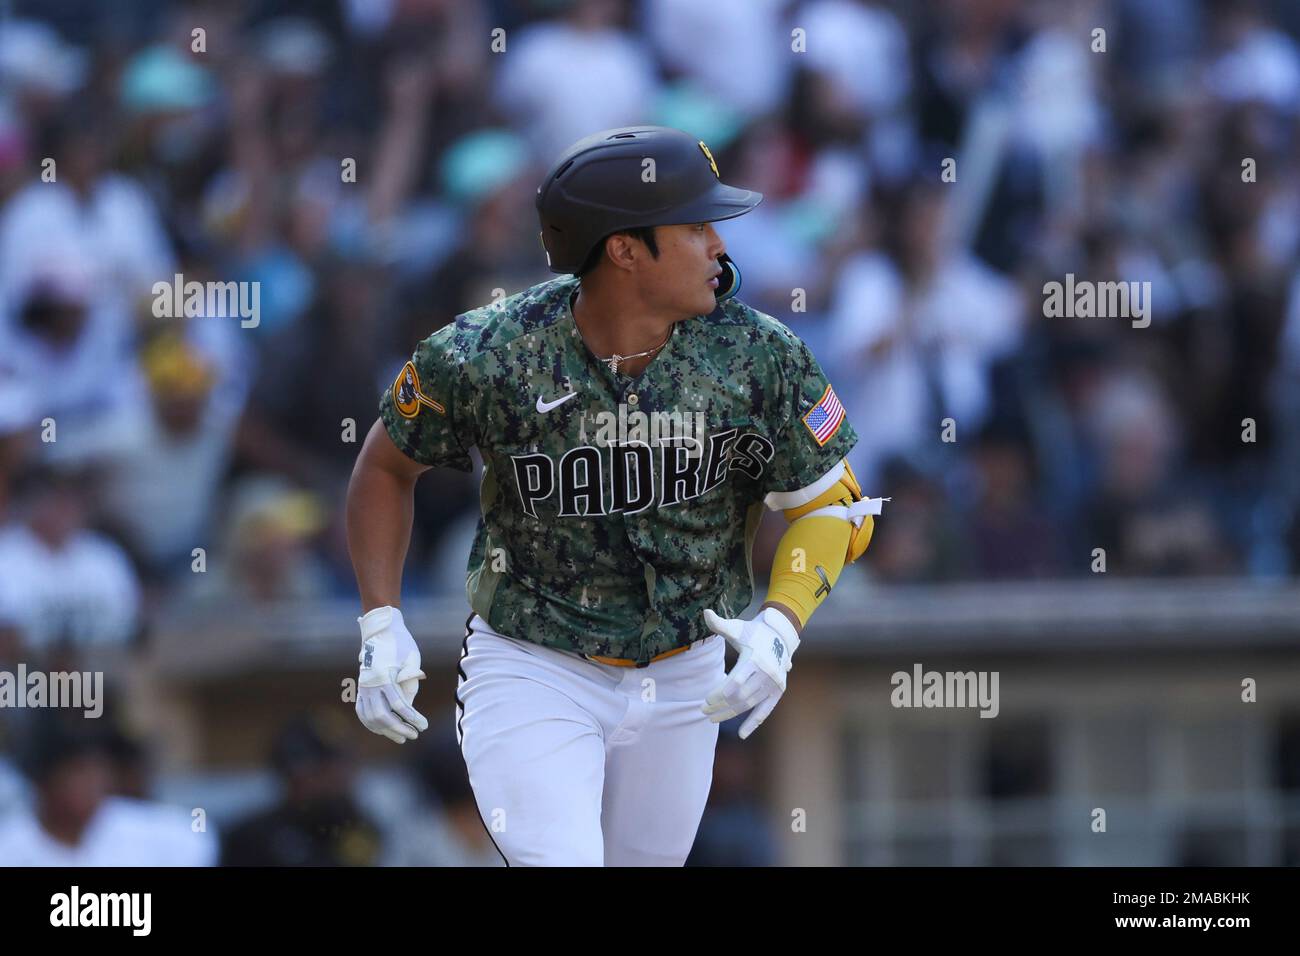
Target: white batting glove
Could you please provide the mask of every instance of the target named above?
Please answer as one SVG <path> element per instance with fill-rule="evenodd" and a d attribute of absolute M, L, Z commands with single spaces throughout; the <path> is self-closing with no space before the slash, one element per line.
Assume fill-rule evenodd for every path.
<path fill-rule="evenodd" d="M 765 608 L 755 619 L 747 621 L 739 619 L 722 619 L 711 610 L 704 610 L 705 623 L 714 634 L 722 634 L 730 645 L 738 651 L 738 660 L 722 684 L 710 693 L 702 710 L 714 723 L 724 721 L 753 708 L 752 712 L 740 728 L 739 737 L 744 740 L 765 720 L 775 707 L 786 687 L 786 675 L 791 667 L 791 658 L 800 643 L 797 631 L 788 618 L 774 608 Z"/>
<path fill-rule="evenodd" d="M 358 658 L 360 665 L 356 710 L 361 723 L 372 732 L 383 735 L 399 744 L 416 739 L 418 733 L 428 728 L 428 721 L 411 706 L 418 690 L 418 682 L 425 678 L 418 648 L 404 621 L 400 609 L 386 606 L 372 610 L 357 620 L 361 627 L 362 645 Z"/>

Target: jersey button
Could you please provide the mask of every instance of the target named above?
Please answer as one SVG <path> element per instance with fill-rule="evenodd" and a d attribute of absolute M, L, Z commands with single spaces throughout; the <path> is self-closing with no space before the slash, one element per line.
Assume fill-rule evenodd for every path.
<path fill-rule="evenodd" d="M 635 393 L 629 393 L 626 400 L 628 405 L 632 406 L 636 406 L 639 401 L 639 396 Z"/>

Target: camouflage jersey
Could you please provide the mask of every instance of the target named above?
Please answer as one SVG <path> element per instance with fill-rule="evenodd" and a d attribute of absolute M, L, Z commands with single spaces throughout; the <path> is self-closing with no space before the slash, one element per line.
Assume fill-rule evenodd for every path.
<path fill-rule="evenodd" d="M 380 401 L 381 417 L 395 445 L 417 463 L 471 470 L 468 449 L 477 445 L 484 460 L 480 517 L 468 567 L 469 605 L 499 633 L 568 651 L 647 662 L 656 655 L 710 636 L 701 612 L 708 607 L 728 618 L 740 614 L 754 597 L 751 550 L 767 494 L 804 489 L 832 469 L 858 440 L 833 390 L 807 346 L 780 322 L 731 298 L 707 316 L 677 322 L 666 344 L 636 379 L 614 372 L 587 348 L 571 312 L 579 280 L 566 275 L 541 283 L 502 301 L 468 312 L 424 340 Z"/>

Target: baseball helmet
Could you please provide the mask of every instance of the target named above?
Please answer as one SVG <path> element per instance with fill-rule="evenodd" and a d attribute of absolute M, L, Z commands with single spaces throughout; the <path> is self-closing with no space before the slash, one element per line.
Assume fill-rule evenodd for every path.
<path fill-rule="evenodd" d="M 676 129 L 654 126 L 632 126 L 601 131 L 575 142 L 559 157 L 538 188 L 536 201 L 548 266 L 555 273 L 577 273 L 597 245 L 614 232 L 630 228 L 717 221 L 737 217 L 753 209 L 763 198 L 761 193 L 722 184 L 715 159 L 704 142 Z M 727 255 L 718 258 L 724 270 L 715 294 L 720 301 L 735 294 L 740 288 L 740 273 Z"/>

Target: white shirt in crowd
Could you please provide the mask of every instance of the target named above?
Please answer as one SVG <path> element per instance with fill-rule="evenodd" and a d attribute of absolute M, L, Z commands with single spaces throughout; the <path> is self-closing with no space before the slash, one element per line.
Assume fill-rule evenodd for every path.
<path fill-rule="evenodd" d="M 14 813 L 0 821 L 0 866 L 103 867 L 110 866 L 191 867 L 216 865 L 219 845 L 213 832 L 193 832 L 190 817 L 183 809 L 118 797 L 110 797 L 103 802 L 75 847 L 59 842 L 46 833 L 30 810 Z"/>
<path fill-rule="evenodd" d="M 97 180 L 85 200 L 63 183 L 32 183 L 13 196 L 0 213 L 0 298 L 7 310 L 14 308 L 32 276 L 41 273 L 52 256 L 73 258 L 87 271 L 89 302 L 114 305 L 113 320 L 121 322 L 128 318 L 121 313 L 152 297 L 153 283 L 172 280 L 175 260 L 154 201 L 140 185 L 125 176 L 106 173 Z"/>
<path fill-rule="evenodd" d="M 77 644 L 126 642 L 139 626 L 140 590 L 133 568 L 123 551 L 112 541 L 91 531 L 77 532 L 62 550 L 52 550 L 25 526 L 13 525 L 0 529 L 0 619 L 14 621 L 30 649 L 39 649 L 65 636 Z"/>
<path fill-rule="evenodd" d="M 843 270 L 833 296 L 832 337 L 838 357 L 835 381 L 844 383 L 842 398 L 850 420 L 856 422 L 861 440 L 849 459 L 863 483 L 874 481 L 877 468 L 888 455 L 907 451 L 922 436 L 936 436 L 941 425 L 934 403 L 940 403 L 943 414 L 954 418 L 968 437 L 985 422 L 991 403 L 989 373 L 992 362 L 1015 347 L 1020 338 L 1024 306 L 1014 284 L 966 253 L 949 255 L 925 288 L 909 292 L 894 262 L 880 253 L 865 253 L 850 259 Z M 869 351 L 878 346 L 882 353 L 872 358 Z"/>
<path fill-rule="evenodd" d="M 215 370 L 218 380 L 206 401 L 202 417 L 192 431 L 182 434 L 170 433 L 159 419 L 152 396 L 143 381 L 132 381 L 112 414 L 104 415 L 92 434 L 79 443 L 77 459 L 103 467 L 101 501 L 120 525 L 129 546 L 148 561 L 162 563 L 179 559 L 188 568 L 191 549 L 204 543 L 232 449 L 234 435 L 248 396 L 251 364 L 234 322 L 199 321 L 188 330 L 189 345 Z M 54 452 L 48 454 L 51 461 L 63 460 Z"/>
<path fill-rule="evenodd" d="M 792 61 L 790 54 L 790 37 L 780 16 L 786 0 L 712 0 L 706 4 L 695 0 L 649 0 L 643 9 L 645 30 L 662 62 L 676 72 L 684 74 L 701 93 L 718 98 L 726 106 L 750 118 L 776 110 L 785 91 Z"/>
<path fill-rule="evenodd" d="M 58 444 L 65 460 L 76 460 L 78 445 L 92 437 L 98 422 L 118 404 L 135 367 L 130 349 L 134 311 L 149 303 L 154 282 L 172 280 L 175 260 L 154 203 L 139 185 L 122 175 L 102 175 L 84 201 L 63 183 L 34 183 L 21 190 L 0 209 L 0 354 L 25 384 L 41 396 L 40 413 L 58 421 Z M 44 279 L 75 289 L 75 296 L 87 305 L 86 324 L 77 339 L 66 347 L 53 348 L 48 341 L 20 327 L 21 309 L 34 281 Z"/>
<path fill-rule="evenodd" d="M 911 68 L 907 33 L 897 18 L 887 8 L 866 6 L 849 0 L 817 0 L 800 8 L 791 22 L 794 27 L 804 27 L 806 38 L 806 54 L 809 67 L 829 77 L 862 116 L 881 116 L 899 108 L 910 92 Z"/>
<path fill-rule="evenodd" d="M 510 38 L 510 53 L 502 58 L 496 95 L 498 105 L 521 126 L 538 156 L 550 162 L 572 143 L 598 130 L 645 122 L 656 84 L 654 62 L 643 45 L 632 35 L 615 29 L 579 30 L 566 23 L 540 23 L 523 29 L 517 38 Z M 556 69 L 556 64 L 565 64 L 565 69 Z"/>

